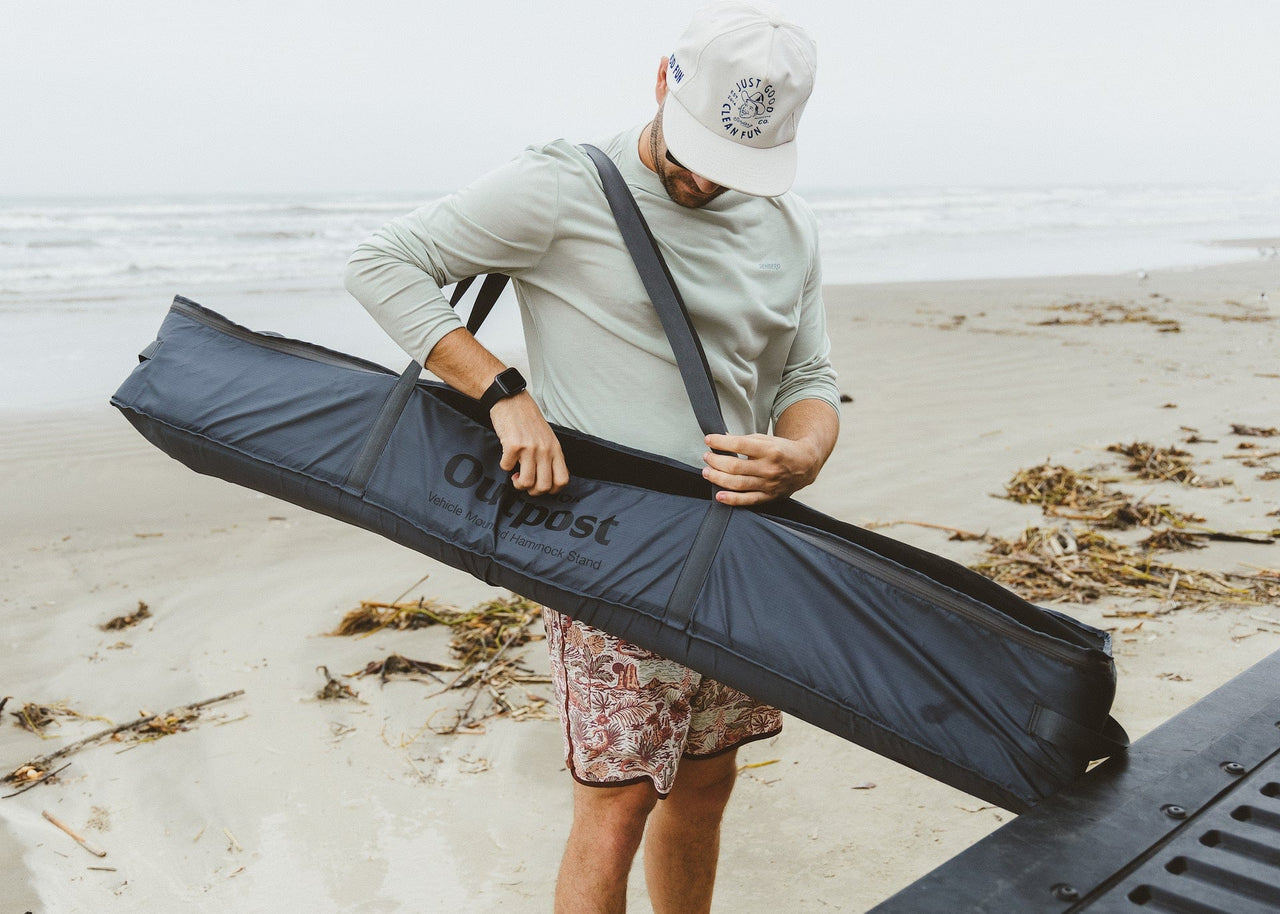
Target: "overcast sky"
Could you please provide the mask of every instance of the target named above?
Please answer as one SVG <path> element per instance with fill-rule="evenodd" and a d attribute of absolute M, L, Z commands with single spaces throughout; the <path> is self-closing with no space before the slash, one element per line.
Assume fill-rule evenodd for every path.
<path fill-rule="evenodd" d="M 0 0 L 0 196 L 36 194 L 423 192 L 452 189 L 532 143 L 559 137 L 594 140 L 651 117 L 656 66 L 700 3 L 669 0 L 544 0 L 540 2 L 362 0 L 358 2 L 245 2 Z M 775 5 L 811 31 L 819 46 L 818 86 L 800 130 L 800 188 L 900 185 L 1247 181 L 1275 183 L 1280 155 L 1280 2 L 1276 0 L 950 0 L 783 0 Z"/>

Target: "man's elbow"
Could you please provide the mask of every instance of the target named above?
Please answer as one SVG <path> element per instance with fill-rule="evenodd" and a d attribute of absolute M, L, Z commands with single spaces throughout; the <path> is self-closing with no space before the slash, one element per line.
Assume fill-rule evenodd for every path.
<path fill-rule="evenodd" d="M 362 294 L 367 287 L 367 279 L 371 260 L 370 251 L 362 245 L 353 252 L 345 264 L 343 271 L 343 284 L 348 293 L 358 300 L 363 302 L 364 298 Z"/>

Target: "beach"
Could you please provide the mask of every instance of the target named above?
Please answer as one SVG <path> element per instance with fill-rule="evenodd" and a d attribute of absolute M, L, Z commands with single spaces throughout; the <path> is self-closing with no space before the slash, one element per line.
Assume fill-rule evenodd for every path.
<path fill-rule="evenodd" d="M 448 662 L 448 632 L 435 628 L 338 638 L 329 634 L 360 601 L 425 596 L 463 609 L 505 593 L 364 531 L 188 470 L 151 447 L 107 403 L 109 385 L 95 401 L 6 409 L 0 464 L 3 552 L 0 595 L 0 697 L 11 695 L 0 731 L 0 768 L 7 770 L 110 725 L 243 689 L 170 736 L 86 747 L 55 779 L 0 802 L 0 893 L 7 911 L 535 912 L 548 910 L 572 801 L 557 723 L 543 715 L 497 716 L 473 733 L 435 734 L 457 702 L 430 680 L 349 676 L 390 653 Z M 827 286 L 832 356 L 845 392 L 840 442 L 818 482 L 797 498 L 825 512 L 969 564 L 981 559 L 984 541 L 951 538 L 948 529 L 1013 538 L 1029 527 L 1066 522 L 1001 496 L 1017 470 L 1046 462 L 1105 474 L 1121 491 L 1202 516 L 1206 527 L 1254 536 L 1280 527 L 1280 456 L 1244 462 L 1248 452 L 1280 451 L 1280 381 L 1280 260 L 1264 253 L 1277 239 L 1247 239 L 1260 256 L 1236 263 L 1100 275 Z M 864 911 L 1013 817 L 793 718 L 780 735 L 743 748 L 739 781 L 725 822 L 716 911 Z M 1119 684 L 1114 714 L 1136 739 L 1280 647 L 1280 606 L 1180 606 L 1180 601 L 1106 596 L 1054 607 L 1113 633 Z M 1136 442 L 1183 449 L 1209 487 L 1138 479 L 1108 446 Z M 1215 541 L 1168 558 L 1186 567 L 1219 572 L 1280 568 L 1280 544 Z M 163 313 L 161 301 L 133 340 L 112 339 L 103 362 L 121 378 Z M 47 740 L 17 726 L 11 713 L 29 702 L 81 712 L 47 728 Z M 335 288 L 294 292 L 287 315 L 357 307 Z M 355 700 L 318 700 L 323 667 L 358 694 Z M 252 292 L 199 298 L 233 317 Z M 151 615 L 127 629 L 102 630 L 109 619 L 135 612 L 143 602 Z M 548 667 L 541 641 L 522 649 L 533 679 Z M 41 815 L 46 810 L 107 855 L 92 855 Z M 648 910 L 639 865 L 629 890 L 634 910 Z M 549 698 L 549 686 L 530 683 L 528 693 Z"/>

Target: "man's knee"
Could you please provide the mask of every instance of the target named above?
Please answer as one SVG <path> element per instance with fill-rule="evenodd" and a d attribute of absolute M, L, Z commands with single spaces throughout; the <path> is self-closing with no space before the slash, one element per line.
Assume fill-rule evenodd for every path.
<path fill-rule="evenodd" d="M 643 832 L 647 818 L 657 802 L 657 795 L 648 780 L 639 783 L 614 787 L 596 787 L 576 784 L 574 796 L 574 824 L 625 843 L 638 843 Z"/>
<path fill-rule="evenodd" d="M 706 759 L 684 759 L 681 763 L 668 801 L 675 799 L 679 805 L 689 804 L 711 808 L 721 808 L 726 804 L 736 782 L 737 775 L 736 750 Z"/>

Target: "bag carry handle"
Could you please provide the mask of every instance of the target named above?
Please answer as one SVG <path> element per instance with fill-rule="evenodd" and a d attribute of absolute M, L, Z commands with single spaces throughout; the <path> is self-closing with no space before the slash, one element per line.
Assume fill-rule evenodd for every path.
<path fill-rule="evenodd" d="M 1034 706 L 1027 730 L 1033 735 L 1093 760 L 1111 757 L 1124 751 L 1131 745 L 1127 733 L 1114 717 L 1108 717 L 1101 731 L 1095 731 L 1038 703 Z"/>
<path fill-rule="evenodd" d="M 476 334 L 492 310 L 509 279 L 506 274 L 492 273 L 486 276 L 476 297 L 467 321 L 466 328 L 472 335 Z M 456 307 L 475 280 L 475 275 L 460 280 L 456 285 L 449 302 L 451 307 Z"/>
<path fill-rule="evenodd" d="M 363 445 L 343 483 L 358 494 L 362 494 L 415 387 L 423 368 L 416 360 L 410 362 L 388 393 Z M 503 274 L 488 274 L 477 295 L 467 322 L 468 331 L 475 334 L 494 307 L 509 278 Z M 475 280 L 474 276 L 458 281 L 449 302 L 455 308 Z"/>

